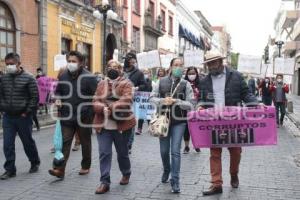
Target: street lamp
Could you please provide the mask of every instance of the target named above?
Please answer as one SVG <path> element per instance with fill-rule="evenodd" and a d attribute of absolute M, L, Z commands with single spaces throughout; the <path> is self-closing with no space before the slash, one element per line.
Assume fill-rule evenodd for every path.
<path fill-rule="evenodd" d="M 112 10 L 111 9 L 111 5 L 110 5 L 108 0 L 104 0 L 100 1 L 99 0 L 95 2 L 94 7 L 96 9 L 93 13 L 93 16 L 98 19 L 102 21 L 103 19 L 103 50 L 102 57 L 103 73 L 106 74 L 106 25 L 107 19 L 117 19 L 118 15 Z M 100 35 L 100 42 L 101 40 L 101 33 Z"/>
<path fill-rule="evenodd" d="M 277 46 L 279 50 L 279 57 L 281 57 L 281 51 L 282 45 L 285 43 L 282 41 L 276 41 L 275 43 Z"/>

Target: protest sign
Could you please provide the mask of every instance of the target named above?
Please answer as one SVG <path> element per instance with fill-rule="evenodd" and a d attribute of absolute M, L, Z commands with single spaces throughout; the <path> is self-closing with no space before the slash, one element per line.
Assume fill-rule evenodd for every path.
<path fill-rule="evenodd" d="M 54 57 L 54 71 L 58 71 L 62 68 L 67 66 L 67 62 L 66 55 L 59 55 L 61 54 L 57 55 Z"/>
<path fill-rule="evenodd" d="M 195 112 L 188 112 L 188 125 L 194 147 L 197 148 L 210 147 L 232 147 L 249 146 L 272 145 L 277 144 L 277 138 L 276 117 L 275 108 L 271 106 L 264 106 L 259 107 L 226 107 L 218 109 L 212 108 Z"/>
<path fill-rule="evenodd" d="M 39 104 L 46 104 L 50 94 L 54 92 L 56 88 L 57 82 L 55 79 L 44 76 L 43 76 L 39 78 L 38 77 L 37 82 L 39 94 Z"/>
<path fill-rule="evenodd" d="M 184 53 L 184 66 L 187 67 L 192 67 L 190 66 L 198 67 L 203 66 L 204 58 L 204 52 L 201 50 L 185 50 Z"/>
<path fill-rule="evenodd" d="M 165 55 L 160 55 L 161 65 L 162 68 L 164 68 L 168 69 L 170 67 L 170 63 L 171 61 L 175 56 L 172 54 L 167 54 Z"/>
<path fill-rule="evenodd" d="M 261 57 L 257 56 L 247 55 L 240 54 L 239 56 L 238 65 L 238 71 L 242 73 L 253 74 L 260 74 L 261 66 L 261 61 L 262 61 Z"/>
<path fill-rule="evenodd" d="M 263 63 L 261 67 L 261 73 L 259 77 L 261 78 L 270 77 L 275 77 L 275 75 L 273 73 L 273 63 L 269 63 L 267 64 Z"/>
<path fill-rule="evenodd" d="M 294 74 L 295 64 L 295 59 L 293 58 L 275 58 L 274 67 L 274 74 L 279 74 L 292 75 Z"/>
<path fill-rule="evenodd" d="M 158 50 L 152 50 L 154 51 L 144 52 L 137 54 L 137 60 L 139 69 L 152 68 L 159 67 L 161 66 L 159 53 Z"/>
<path fill-rule="evenodd" d="M 152 115 L 156 113 L 156 110 L 154 106 L 149 103 L 150 92 L 135 92 L 134 97 L 134 113 L 137 119 L 151 120 L 152 116 Z"/>

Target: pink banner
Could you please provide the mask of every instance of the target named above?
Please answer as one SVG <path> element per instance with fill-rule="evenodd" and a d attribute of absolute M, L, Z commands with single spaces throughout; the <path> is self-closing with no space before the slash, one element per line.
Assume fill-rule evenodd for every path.
<path fill-rule="evenodd" d="M 37 80 L 39 95 L 39 104 L 44 104 L 48 103 L 49 95 L 54 92 L 57 84 L 57 81 L 55 79 L 44 76 L 41 77 L 37 79 Z"/>
<path fill-rule="evenodd" d="M 277 145 L 276 112 L 274 106 L 263 106 L 259 107 L 228 107 L 217 109 L 211 108 L 195 112 L 188 112 L 188 125 L 194 147 L 196 148 L 211 147 L 231 147 L 250 146 L 273 145 Z"/>

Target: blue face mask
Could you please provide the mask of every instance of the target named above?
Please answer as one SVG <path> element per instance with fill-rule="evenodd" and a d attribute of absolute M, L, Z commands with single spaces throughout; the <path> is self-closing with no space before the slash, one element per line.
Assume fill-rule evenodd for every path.
<path fill-rule="evenodd" d="M 173 77 L 177 78 L 181 78 L 183 74 L 183 70 L 182 67 L 175 67 L 172 69 L 172 73 Z"/>

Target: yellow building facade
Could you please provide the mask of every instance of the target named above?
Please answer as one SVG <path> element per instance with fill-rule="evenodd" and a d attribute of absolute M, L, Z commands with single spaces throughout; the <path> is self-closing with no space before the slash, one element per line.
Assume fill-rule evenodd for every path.
<path fill-rule="evenodd" d="M 76 50 L 84 54 L 86 59 L 85 66 L 92 72 L 101 72 L 102 65 L 101 61 L 102 56 L 101 28 L 102 29 L 100 22 L 93 17 L 93 12 L 91 8 L 84 7 L 68 3 L 67 2 L 59 3 L 48 1 L 47 6 L 47 58 L 47 75 L 50 77 L 57 77 L 59 68 L 55 66 L 54 60 L 56 55 L 65 54 L 72 50 Z"/>

